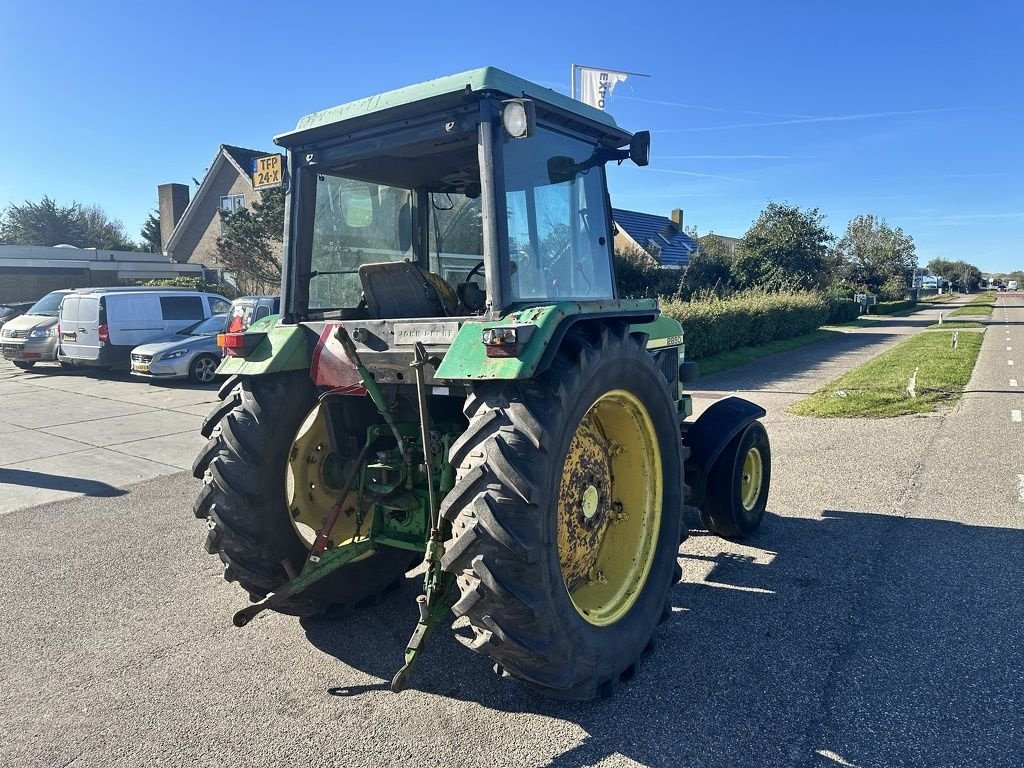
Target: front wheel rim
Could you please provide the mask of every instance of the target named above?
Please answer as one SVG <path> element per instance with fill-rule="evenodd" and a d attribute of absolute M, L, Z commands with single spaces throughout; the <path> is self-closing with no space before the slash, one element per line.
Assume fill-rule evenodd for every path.
<path fill-rule="evenodd" d="M 591 625 L 606 626 L 621 620 L 633 606 L 643 590 L 654 561 L 661 526 L 663 489 L 661 453 L 654 423 L 642 401 L 627 390 L 612 390 L 599 397 L 583 416 L 570 441 L 562 471 L 558 497 L 556 531 L 560 569 L 570 600 L 581 617 Z"/>
<path fill-rule="evenodd" d="M 196 377 L 203 383 L 208 383 L 214 379 L 216 367 L 216 362 L 209 358 L 203 358 L 196 363 Z"/>
<path fill-rule="evenodd" d="M 757 447 L 751 447 L 744 457 L 740 480 L 740 491 L 741 503 L 744 509 L 749 512 L 754 510 L 761 492 L 763 481 L 764 467 L 763 458 L 760 451 Z"/>

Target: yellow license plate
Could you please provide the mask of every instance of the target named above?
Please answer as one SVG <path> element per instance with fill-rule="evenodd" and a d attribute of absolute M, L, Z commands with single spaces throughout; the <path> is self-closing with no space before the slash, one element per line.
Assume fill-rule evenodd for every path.
<path fill-rule="evenodd" d="M 283 157 L 279 154 L 252 159 L 252 180 L 254 189 L 258 190 L 283 186 Z"/>
<path fill-rule="evenodd" d="M 132 370 L 137 372 L 144 373 L 149 373 L 150 369 L 150 365 L 145 363 L 140 363 L 132 362 Z"/>
<path fill-rule="evenodd" d="M 75 341 L 77 337 L 75 333 L 65 333 L 61 335 L 63 341 Z"/>

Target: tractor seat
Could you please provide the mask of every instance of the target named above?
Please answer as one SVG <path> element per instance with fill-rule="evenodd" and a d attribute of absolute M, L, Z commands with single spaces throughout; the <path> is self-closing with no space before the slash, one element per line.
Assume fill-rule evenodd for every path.
<path fill-rule="evenodd" d="M 425 317 L 440 317 L 453 315 L 458 307 L 459 299 L 452 287 L 439 276 L 427 271 L 409 261 L 362 264 L 358 271 L 364 298 L 370 318 L 379 319 L 403 319 Z"/>

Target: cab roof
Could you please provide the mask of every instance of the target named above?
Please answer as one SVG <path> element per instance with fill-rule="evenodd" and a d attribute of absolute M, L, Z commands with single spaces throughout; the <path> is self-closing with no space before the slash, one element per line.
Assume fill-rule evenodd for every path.
<path fill-rule="evenodd" d="M 357 100 L 307 115 L 299 120 L 295 130 L 275 136 L 274 141 L 278 145 L 290 147 L 342 132 L 384 122 L 393 117 L 427 113 L 461 105 L 478 98 L 480 94 L 490 93 L 511 98 L 529 97 L 578 120 L 610 142 L 620 145 L 628 141 L 631 134 L 619 128 L 613 117 L 603 111 L 494 67 L 483 67 L 400 88 Z"/>

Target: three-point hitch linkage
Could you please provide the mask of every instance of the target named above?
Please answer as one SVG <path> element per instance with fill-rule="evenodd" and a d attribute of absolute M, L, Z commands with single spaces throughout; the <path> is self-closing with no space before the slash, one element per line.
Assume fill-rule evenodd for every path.
<path fill-rule="evenodd" d="M 355 510 L 345 508 L 350 494 L 364 475 L 367 459 L 382 439 L 390 435 L 396 441 L 395 455 L 400 458 L 404 485 L 411 490 L 418 479 L 426 484 L 429 516 L 429 531 L 425 551 L 424 593 L 417 597 L 419 618 L 404 655 L 404 664 L 392 679 L 391 690 L 397 692 L 406 689 L 413 666 L 419 657 L 430 634 L 445 617 L 450 607 L 453 575 L 443 570 L 441 564 L 447 532 L 440 514 L 440 500 L 453 484 L 454 475 L 447 456 L 450 439 L 447 435 L 437 438 L 431 427 L 424 371 L 426 365 L 436 368 L 441 360 L 427 355 L 422 343 L 415 343 L 412 367 L 415 373 L 420 420 L 417 446 L 413 435 L 403 434 L 386 399 L 362 361 L 345 328 L 339 325 L 334 334 L 359 372 L 360 382 L 385 423 L 369 427 L 366 441 L 320 529 L 301 572 L 275 592 L 234 614 L 233 622 L 236 627 L 243 627 L 265 610 L 277 608 L 343 566 L 383 545 L 409 547 L 409 542 L 388 537 L 386 528 L 372 520 L 363 533 L 365 511 L 360 503 Z M 356 515 L 356 535 L 339 546 L 328 548 L 334 526 L 343 514 Z M 330 410 L 326 409 L 331 452 L 339 451 L 330 422 Z M 321 401 L 337 395 L 329 392 L 321 396 Z M 417 452 L 422 453 L 422 463 L 414 462 Z M 422 542 L 415 546 L 422 549 Z"/>

